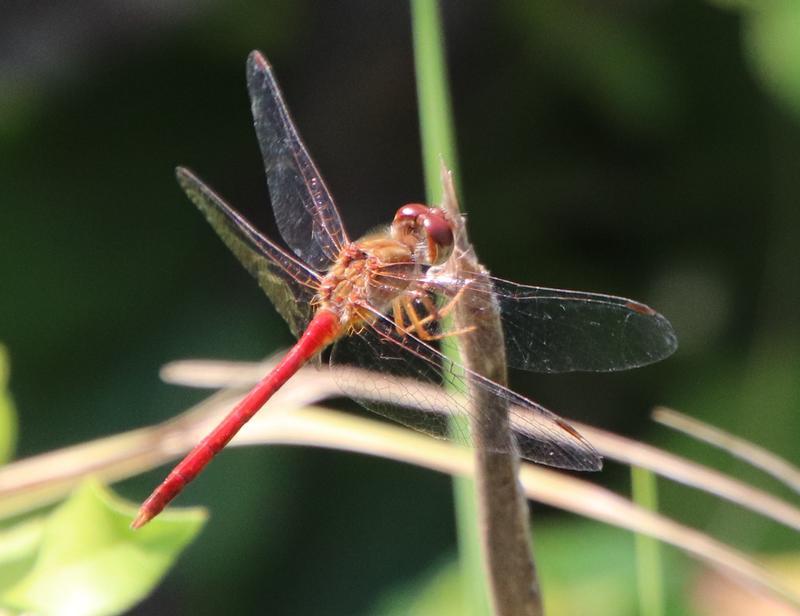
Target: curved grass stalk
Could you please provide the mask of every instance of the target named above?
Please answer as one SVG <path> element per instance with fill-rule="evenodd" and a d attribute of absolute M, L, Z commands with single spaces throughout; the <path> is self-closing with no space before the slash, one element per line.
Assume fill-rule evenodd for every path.
<path fill-rule="evenodd" d="M 148 470 L 182 455 L 237 401 L 241 393 L 228 390 L 215 395 L 178 417 L 165 423 L 63 449 L 13 463 L 0 470 L 0 517 L 8 517 L 63 497 L 87 476 L 93 475 L 107 482 L 119 480 Z M 296 406 L 336 385 L 307 368 L 303 376 L 286 388 L 290 393 L 270 404 L 269 412 L 261 413 L 232 441 L 232 445 L 276 444 L 323 447 L 384 457 L 455 475 L 470 476 L 474 471 L 473 462 L 469 452 L 452 444 L 436 440 L 400 427 L 373 420 L 355 417 L 320 407 Z M 776 597 L 796 607 L 800 606 L 800 598 L 785 588 L 772 574 L 746 555 L 700 531 L 682 525 L 654 512 L 641 508 L 609 490 L 559 472 L 524 463 L 520 470 L 520 481 L 528 498 L 610 524 L 653 537 L 677 547 L 749 587 Z"/>

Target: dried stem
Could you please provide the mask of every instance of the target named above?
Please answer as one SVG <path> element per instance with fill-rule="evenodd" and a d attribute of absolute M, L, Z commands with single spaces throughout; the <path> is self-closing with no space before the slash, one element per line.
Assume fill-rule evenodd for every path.
<path fill-rule="evenodd" d="M 605 459 L 647 469 L 665 478 L 713 494 L 795 530 L 800 530 L 800 511 L 788 502 L 718 471 L 642 442 L 614 434 L 586 424 L 570 421 L 592 444 Z M 214 389 L 252 386 L 273 364 L 269 362 L 249 364 L 211 360 L 183 360 L 167 365 L 162 371 L 162 378 L 180 385 Z M 375 390 L 358 389 L 358 383 L 371 381 L 369 373 L 339 366 L 329 372 L 315 370 L 311 367 L 304 368 L 295 377 L 291 387 L 284 388 L 284 393 L 294 405 L 302 406 L 316 403 L 344 392 L 353 397 L 369 398 Z M 380 401 L 401 406 L 409 400 L 403 393 L 410 387 L 432 387 L 421 383 L 407 384 L 398 379 L 397 389 L 389 388 L 381 391 Z M 436 398 L 436 392 L 432 391 L 418 399 L 414 408 L 433 413 L 441 411 L 428 403 Z M 345 377 L 335 375 L 342 370 L 355 371 L 353 375 Z M 3 497 L 3 472 L 0 468 L 0 501 Z M 342 382 L 347 382 L 346 388 L 342 389 Z"/>
<path fill-rule="evenodd" d="M 654 420 L 664 425 L 717 447 L 767 473 L 787 485 L 796 492 L 800 492 L 800 470 L 794 465 L 774 453 L 747 440 L 733 435 L 721 429 L 669 408 L 663 407 L 657 407 L 652 414 Z"/>
<path fill-rule="evenodd" d="M 104 481 L 114 481 L 146 471 L 186 453 L 239 400 L 236 391 L 223 391 L 178 417 L 161 424 L 81 444 L 12 463 L 0 469 L 0 517 L 7 518 L 62 498 L 84 478 L 93 475 Z M 255 417 L 232 441 L 231 445 L 277 444 L 315 446 L 379 456 L 421 466 L 444 473 L 469 475 L 473 474 L 474 460 L 462 449 L 386 423 L 350 416 L 328 409 L 305 407 L 312 400 L 340 393 L 327 374 L 309 367 L 300 372 L 286 389 L 286 397 L 269 401 L 270 408 Z M 524 463 L 519 474 L 522 488 L 529 498 L 597 520 L 636 532 L 645 533 L 679 548 L 759 592 L 781 598 L 793 607 L 800 606 L 800 599 L 754 560 L 700 531 L 683 526 L 654 512 L 644 510 L 606 489 L 549 469 Z M 622 459 L 637 458 L 652 462 L 645 451 L 639 452 L 638 444 L 597 431 L 590 435 L 600 450 Z M 717 492 L 715 484 L 702 482 L 698 487 Z M 386 392 L 389 397 L 402 395 L 403 387 L 398 385 L 398 392 Z M 797 511 L 786 502 L 785 507 L 794 509 L 795 519 L 800 519 Z"/>
<path fill-rule="evenodd" d="M 537 577 L 531 551 L 527 503 L 518 481 L 519 458 L 514 451 L 507 404 L 495 396 L 491 396 L 483 389 L 476 387 L 471 391 L 476 409 L 471 417 L 470 430 L 475 446 L 475 476 L 481 538 L 489 581 L 494 612 L 499 615 L 538 615 L 543 613 Z M 504 336 L 495 299 L 482 294 L 472 293 L 468 287 L 453 311 L 457 330 L 471 328 L 470 332 L 457 337 L 462 362 L 467 368 L 500 384 L 507 383 Z M 484 275 L 485 271 L 478 262 L 462 223 L 458 225 L 455 250 L 456 258 L 450 259 L 457 278 L 463 269 L 473 275 Z M 442 164 L 443 207 L 458 224 L 461 220 L 451 174 Z"/>

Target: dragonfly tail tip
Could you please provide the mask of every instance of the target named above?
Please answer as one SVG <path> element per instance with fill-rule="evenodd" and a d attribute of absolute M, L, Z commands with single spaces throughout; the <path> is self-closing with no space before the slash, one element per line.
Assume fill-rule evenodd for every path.
<path fill-rule="evenodd" d="M 142 509 L 140 509 L 136 517 L 130 525 L 131 530 L 136 530 L 140 528 L 149 522 L 153 517 L 151 513 Z"/>

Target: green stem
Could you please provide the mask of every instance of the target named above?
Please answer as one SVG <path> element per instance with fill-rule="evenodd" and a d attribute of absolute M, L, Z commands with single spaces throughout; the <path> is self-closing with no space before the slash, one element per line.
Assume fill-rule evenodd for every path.
<path fill-rule="evenodd" d="M 637 584 L 640 608 L 639 613 L 645 616 L 661 616 L 665 613 L 664 604 L 663 574 L 659 542 L 651 537 L 637 533 L 635 537 L 636 544 Z M 658 505 L 656 476 L 648 470 L 635 466 L 631 468 L 632 498 L 635 503 L 644 508 L 653 511 L 657 511 Z"/>
<path fill-rule="evenodd" d="M 457 179 L 459 175 L 452 116 L 452 108 L 447 81 L 442 30 L 438 7 L 436 0 L 411 0 L 412 23 L 421 137 L 427 200 L 431 205 L 440 203 L 442 195 L 440 176 L 440 157 Z"/>
<path fill-rule="evenodd" d="M 440 178 L 440 159 L 458 178 L 456 151 L 452 119 L 451 103 L 447 83 L 442 28 L 436 0 L 411 0 L 411 9 L 420 125 L 427 203 L 438 204 L 442 198 L 442 190 Z M 465 478 L 454 477 L 454 492 L 458 541 L 464 593 L 464 607 L 468 606 L 472 614 L 490 614 L 489 598 L 485 582 L 478 530 L 478 518 L 473 481 Z M 451 359 L 458 361 L 456 345 L 446 345 L 445 351 Z"/>

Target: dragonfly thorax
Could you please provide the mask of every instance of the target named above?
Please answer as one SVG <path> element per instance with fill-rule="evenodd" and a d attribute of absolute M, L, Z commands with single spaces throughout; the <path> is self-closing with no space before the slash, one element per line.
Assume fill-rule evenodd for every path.
<path fill-rule="evenodd" d="M 364 322 L 372 322 L 377 316 L 374 310 L 383 311 L 389 308 L 393 301 L 409 287 L 419 269 L 412 251 L 407 244 L 383 235 L 365 238 L 344 247 L 339 256 L 319 285 L 317 303 L 320 309 L 327 309 L 338 315 L 342 326 L 350 330 L 359 329 Z"/>

